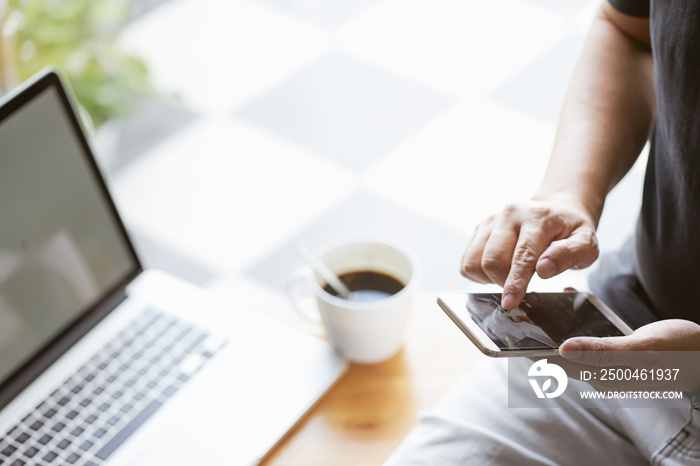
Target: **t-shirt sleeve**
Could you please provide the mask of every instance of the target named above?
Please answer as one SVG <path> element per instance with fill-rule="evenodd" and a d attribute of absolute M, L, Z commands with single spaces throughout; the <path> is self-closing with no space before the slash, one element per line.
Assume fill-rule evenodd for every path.
<path fill-rule="evenodd" d="M 611 6 L 622 13 L 630 16 L 643 18 L 650 16 L 650 0 L 608 0 Z"/>

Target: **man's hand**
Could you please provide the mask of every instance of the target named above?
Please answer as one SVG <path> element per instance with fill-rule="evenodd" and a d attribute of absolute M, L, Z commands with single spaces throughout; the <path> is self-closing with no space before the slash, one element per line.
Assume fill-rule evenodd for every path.
<path fill-rule="evenodd" d="M 599 338 L 591 337 L 578 337 L 567 340 L 560 347 L 559 351 L 564 360 L 562 366 L 570 376 L 575 378 L 583 370 L 595 371 L 604 368 L 616 367 L 645 370 L 656 370 L 679 369 L 677 377 L 673 380 L 624 380 L 605 383 L 599 381 L 589 382 L 597 389 L 642 389 L 697 390 L 700 386 L 700 325 L 690 321 L 677 319 L 670 319 L 656 322 L 641 327 L 628 336 Z"/>
<path fill-rule="evenodd" d="M 599 253 L 595 232 L 595 224 L 583 208 L 575 207 L 570 203 L 531 201 L 526 203 L 509 205 L 500 213 L 479 224 L 463 256 L 461 272 L 465 277 L 480 283 L 495 283 L 503 286 L 502 308 L 513 309 L 520 304 L 525 295 L 528 284 L 535 272 L 542 278 L 550 278 L 570 268 L 586 268 L 597 259 Z"/>

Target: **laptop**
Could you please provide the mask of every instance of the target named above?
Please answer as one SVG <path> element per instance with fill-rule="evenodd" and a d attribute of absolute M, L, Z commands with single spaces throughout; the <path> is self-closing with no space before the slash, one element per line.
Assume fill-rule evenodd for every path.
<path fill-rule="evenodd" d="M 0 465 L 179 465 L 258 464 L 346 370 L 346 363 L 327 343 L 255 313 L 224 304 L 205 291 L 162 272 L 143 269 L 98 168 L 73 105 L 73 99 L 56 72 L 48 69 L 0 100 Z"/>

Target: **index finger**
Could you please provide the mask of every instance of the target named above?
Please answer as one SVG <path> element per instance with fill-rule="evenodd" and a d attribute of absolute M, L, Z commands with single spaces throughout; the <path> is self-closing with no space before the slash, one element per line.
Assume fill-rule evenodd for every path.
<path fill-rule="evenodd" d="M 540 224 L 533 226 L 523 223 L 520 230 L 518 239 L 514 253 L 509 274 L 505 282 L 501 304 L 504 309 L 513 309 L 521 303 L 525 295 L 529 283 L 535 272 L 537 262 L 541 254 L 544 252 L 550 241 L 549 235 Z"/>

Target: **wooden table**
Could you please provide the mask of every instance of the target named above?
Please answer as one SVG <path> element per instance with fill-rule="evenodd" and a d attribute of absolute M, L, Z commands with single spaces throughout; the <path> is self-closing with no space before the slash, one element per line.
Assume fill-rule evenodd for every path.
<path fill-rule="evenodd" d="M 407 331 L 404 348 L 391 360 L 375 365 L 352 365 L 347 373 L 270 454 L 263 464 L 267 466 L 297 466 L 331 465 L 366 466 L 381 465 L 401 442 L 407 433 L 417 424 L 417 412 L 432 408 L 476 361 L 481 355 L 435 303 L 436 294 L 419 294 Z"/>

